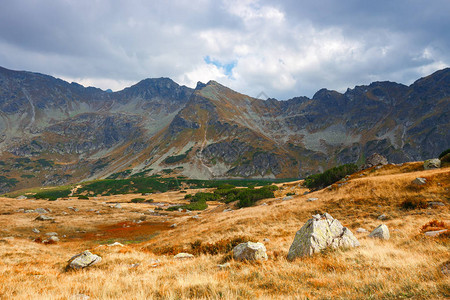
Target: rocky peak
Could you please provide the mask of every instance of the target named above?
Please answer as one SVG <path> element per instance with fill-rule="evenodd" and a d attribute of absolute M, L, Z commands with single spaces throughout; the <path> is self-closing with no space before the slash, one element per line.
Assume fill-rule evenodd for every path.
<path fill-rule="evenodd" d="M 147 78 L 130 87 L 116 93 L 119 97 L 128 99 L 133 98 L 139 98 L 148 100 L 156 98 L 161 98 L 175 100 L 185 101 L 189 98 L 193 91 L 193 90 L 185 86 L 181 86 L 179 85 L 169 78 Z"/>

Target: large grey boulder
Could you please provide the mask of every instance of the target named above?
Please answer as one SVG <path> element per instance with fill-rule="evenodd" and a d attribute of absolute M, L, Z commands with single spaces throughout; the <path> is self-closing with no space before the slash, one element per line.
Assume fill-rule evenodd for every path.
<path fill-rule="evenodd" d="M 425 161 L 423 165 L 425 170 L 433 169 L 442 167 L 441 166 L 441 162 L 440 159 L 434 158 L 436 159 L 430 159 Z"/>
<path fill-rule="evenodd" d="M 377 238 L 387 240 L 390 238 L 390 235 L 388 227 L 384 224 L 382 224 L 375 228 L 369 235 L 369 237 L 373 238 Z"/>
<path fill-rule="evenodd" d="M 74 256 L 68 261 L 69 263 L 67 267 L 67 268 L 72 269 L 80 269 L 88 267 L 100 262 L 103 259 L 99 256 L 91 253 L 91 252 L 87 250 L 83 252 Z"/>
<path fill-rule="evenodd" d="M 340 222 L 327 213 L 321 215 L 319 214 L 314 216 L 305 223 L 301 229 L 297 231 L 293 242 L 289 250 L 287 257 L 288 260 L 292 260 L 298 257 L 310 256 L 327 248 L 350 247 L 355 247 L 361 245 L 356 238 L 348 228 L 342 226 Z"/>
<path fill-rule="evenodd" d="M 268 258 L 264 244 L 257 242 L 258 243 L 249 242 L 245 242 L 247 243 L 242 243 L 238 245 L 233 248 L 233 258 L 236 260 L 244 261 L 245 260 L 251 261 L 258 260 L 267 260 Z"/>

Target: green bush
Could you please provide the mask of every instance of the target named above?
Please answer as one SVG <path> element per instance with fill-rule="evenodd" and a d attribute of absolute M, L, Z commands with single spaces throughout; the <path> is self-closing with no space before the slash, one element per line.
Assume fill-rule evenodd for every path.
<path fill-rule="evenodd" d="M 63 189 L 59 190 L 50 190 L 39 192 L 34 195 L 34 198 L 38 199 L 42 199 L 55 200 L 58 198 L 68 197 L 68 196 L 71 192 L 71 190 L 69 189 Z"/>
<path fill-rule="evenodd" d="M 145 201 L 145 199 L 143 198 L 134 198 L 130 201 L 133 203 L 141 203 Z"/>
<path fill-rule="evenodd" d="M 84 195 L 78 195 L 78 199 L 83 200 L 87 200 L 90 198 L 88 196 Z"/>
<path fill-rule="evenodd" d="M 358 169 L 357 164 L 347 164 L 338 166 L 325 171 L 325 172 L 318 174 L 311 175 L 306 178 L 303 185 L 308 188 L 313 189 L 318 189 L 323 188 L 334 183 L 338 181 L 347 175 L 355 173 Z"/>
<path fill-rule="evenodd" d="M 440 159 L 445 156 L 445 155 L 450 154 L 450 148 L 446 150 L 441 153 L 438 157 Z"/>

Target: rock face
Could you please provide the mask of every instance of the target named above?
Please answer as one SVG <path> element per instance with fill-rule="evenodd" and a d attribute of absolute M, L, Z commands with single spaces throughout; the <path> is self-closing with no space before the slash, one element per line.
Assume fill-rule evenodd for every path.
<path fill-rule="evenodd" d="M 434 159 L 430 159 L 425 161 L 423 166 L 424 166 L 425 171 L 426 170 L 439 168 L 441 167 L 441 163 L 440 159 L 436 159 L 438 158 Z"/>
<path fill-rule="evenodd" d="M 361 245 L 348 228 L 342 226 L 340 222 L 327 213 L 320 215 L 316 215 L 309 219 L 296 234 L 293 242 L 289 250 L 287 257 L 288 260 L 292 260 L 298 257 L 310 256 L 323 250 L 330 247 L 332 248 L 345 247 L 353 247 Z"/>
<path fill-rule="evenodd" d="M 99 256 L 91 253 L 91 252 L 87 250 L 83 252 L 72 257 L 69 261 L 67 268 L 72 269 L 80 269 L 88 267 L 100 262 L 103 259 Z"/>
<path fill-rule="evenodd" d="M 382 224 L 375 228 L 369 235 L 369 237 L 383 239 L 383 240 L 387 240 L 391 237 L 390 236 L 389 230 L 387 226 L 383 224 Z"/>
<path fill-rule="evenodd" d="M 377 153 L 375 153 L 370 156 L 370 157 L 366 159 L 365 166 L 364 164 L 363 169 L 366 169 L 375 166 L 385 165 L 388 164 L 388 160 L 383 156 Z"/>
<path fill-rule="evenodd" d="M 258 260 L 266 260 L 268 259 L 265 246 L 261 243 L 245 242 L 247 243 L 242 243 L 233 248 L 233 258 L 236 260 L 244 261 L 245 260 L 251 261 Z"/>

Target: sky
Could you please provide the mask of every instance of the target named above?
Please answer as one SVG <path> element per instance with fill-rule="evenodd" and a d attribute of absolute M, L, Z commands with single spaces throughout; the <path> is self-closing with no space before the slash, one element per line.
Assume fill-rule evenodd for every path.
<path fill-rule="evenodd" d="M 179 84 L 194 87 L 198 81 L 205 82 L 214 80 L 244 94 L 255 97 L 260 94 L 282 100 L 300 96 L 312 97 L 319 89 L 326 88 L 344 92 L 348 88 L 377 81 L 393 81 L 409 85 L 418 79 L 450 65 L 450 0 L 379 0 L 375 1 L 353 0 L 292 0 L 276 1 L 254 0 L 57 0 L 1 0 L 0 19 L 0 66 L 15 70 L 24 70 L 47 74 L 72 82 L 117 91 L 147 78 L 169 77 Z"/>

